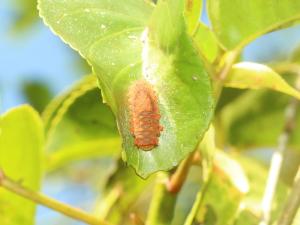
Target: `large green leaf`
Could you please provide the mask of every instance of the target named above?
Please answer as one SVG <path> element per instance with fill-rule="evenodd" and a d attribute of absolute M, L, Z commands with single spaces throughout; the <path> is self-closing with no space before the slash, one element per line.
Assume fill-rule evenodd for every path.
<path fill-rule="evenodd" d="M 293 24 L 295 21 L 300 19 L 300 1 L 296 0 L 253 0 L 249 1 L 241 0 L 230 1 L 226 0 L 208 0 L 208 11 L 213 29 L 218 39 L 225 49 L 232 49 L 238 47 L 242 47 L 259 36 L 277 29 Z"/>
<path fill-rule="evenodd" d="M 42 167 L 43 131 L 42 123 L 37 112 L 28 106 L 20 106 L 0 116 L 0 167 L 7 176 L 15 180 L 19 180 L 25 186 L 33 190 L 38 191 L 40 186 L 42 171 Z M 0 189 L 0 211 L 1 225 L 34 225 L 35 204 L 29 201 L 7 191 Z"/>
<path fill-rule="evenodd" d="M 66 1 L 54 0 L 39 0 L 38 5 L 39 11 L 46 24 L 50 26 L 52 30 L 75 49 L 90 62 L 98 75 L 105 100 L 109 103 L 115 113 L 117 108 L 112 85 L 120 75 L 121 71 L 129 70 L 132 66 L 131 79 L 135 78 L 134 68 L 138 67 L 141 61 L 140 57 L 142 44 L 140 38 L 150 16 L 153 8 L 149 1 L 139 0 L 111 1 L 112 0 L 70 0 Z"/>
<path fill-rule="evenodd" d="M 97 86 L 97 81 L 95 76 L 87 76 L 65 93 L 53 100 L 44 113 L 44 117 L 47 130 L 47 145 L 48 157 L 47 164 L 48 170 L 52 170 L 71 162 L 75 160 L 104 156 L 115 156 L 120 155 L 121 142 L 116 126 L 115 119 L 109 107 L 102 103 L 101 94 Z"/>
<path fill-rule="evenodd" d="M 167 170 L 177 165 L 186 155 L 194 150 L 209 125 L 213 110 L 213 103 L 210 79 L 202 61 L 193 47 L 192 43 L 185 30 L 183 14 L 183 2 L 176 0 L 160 1 L 155 9 L 153 16 L 151 16 L 154 7 L 147 2 L 140 0 L 111 1 L 105 0 L 98 1 L 92 0 L 61 1 L 57 0 L 39 0 L 40 14 L 48 25 L 68 43 L 76 49 L 92 64 L 94 71 L 98 76 L 105 100 L 109 104 L 116 116 L 123 139 L 123 145 L 125 150 L 124 159 L 135 168 L 138 174 L 144 177 L 158 170 Z M 159 139 L 159 145 L 150 151 L 142 151 L 134 145 L 134 138 L 130 131 L 131 114 L 128 103 L 128 89 L 136 80 L 145 80 L 150 83 L 157 95 L 161 117 L 160 123 L 164 128 Z"/>
<path fill-rule="evenodd" d="M 234 65 L 233 66 L 230 72 L 226 78 L 224 85 L 227 87 L 237 88 L 246 89 L 244 88 L 254 89 L 267 88 L 285 93 L 290 95 L 296 98 L 300 99 L 300 92 L 292 87 L 278 74 L 270 68 L 264 65 L 256 63 L 246 62 L 242 62 Z"/>

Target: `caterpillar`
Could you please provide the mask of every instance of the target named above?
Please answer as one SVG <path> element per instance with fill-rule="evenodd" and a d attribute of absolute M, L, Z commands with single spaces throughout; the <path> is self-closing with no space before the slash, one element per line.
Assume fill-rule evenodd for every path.
<path fill-rule="evenodd" d="M 149 83 L 144 80 L 140 80 L 133 83 L 130 87 L 128 93 L 130 117 L 130 132 L 134 138 L 134 144 L 140 149 L 144 151 L 150 151 L 159 144 L 159 140 L 160 134 L 163 128 L 160 124 L 160 115 L 158 101 L 156 94 L 152 87 Z"/>

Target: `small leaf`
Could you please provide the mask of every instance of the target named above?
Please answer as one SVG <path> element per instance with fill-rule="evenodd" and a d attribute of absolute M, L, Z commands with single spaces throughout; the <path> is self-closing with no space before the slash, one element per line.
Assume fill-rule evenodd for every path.
<path fill-rule="evenodd" d="M 199 50 L 201 54 L 203 54 L 206 59 L 210 62 L 212 63 L 217 57 L 219 53 L 220 49 L 217 41 L 212 31 L 204 24 L 200 22 L 198 22 L 198 26 L 193 35 L 193 40 L 196 46 Z"/>
<path fill-rule="evenodd" d="M 115 119 L 109 107 L 102 103 L 101 94 L 97 86 L 97 81 L 95 76 L 87 76 L 67 92 L 53 100 L 53 101 L 46 110 L 44 114 L 47 127 L 47 149 L 48 153 L 47 170 L 54 170 L 75 160 L 104 156 L 115 156 L 120 154 L 121 142 L 116 126 Z"/>
<path fill-rule="evenodd" d="M 177 0 L 159 1 L 156 7 L 143 0 L 104 1 L 80 0 L 76 1 L 44 0 L 39 0 L 40 13 L 47 24 L 67 42 L 78 51 L 89 61 L 98 77 L 104 99 L 109 104 L 117 119 L 125 150 L 124 159 L 136 169 L 137 173 L 143 177 L 148 177 L 151 173 L 161 170 L 168 170 L 174 167 L 191 152 L 195 149 L 208 127 L 212 117 L 214 105 L 210 78 L 202 60 L 194 49 L 192 41 L 185 31 L 183 14 L 184 8 L 183 1 Z M 150 84 L 157 96 L 160 115 L 160 124 L 163 128 L 159 140 L 158 146 L 147 152 L 140 149 L 134 144 L 134 138 L 131 132 L 131 113 L 128 94 L 130 87 L 136 82 L 141 80 L 145 81 Z"/>
<path fill-rule="evenodd" d="M 197 28 L 201 15 L 202 11 L 202 7 L 203 1 L 201 0 L 185 0 L 185 7 L 184 14 L 187 26 L 188 32 L 188 33 L 193 34 Z"/>
<path fill-rule="evenodd" d="M 42 153 L 44 137 L 43 136 L 43 126 L 38 113 L 28 106 L 20 106 L 0 116 L 0 167 L 7 176 L 15 180 L 19 180 L 25 186 L 33 190 L 39 191 L 42 174 Z M 32 202 L 0 188 L 0 211 L 1 225 L 34 225 L 35 208 L 35 204 Z"/>
<path fill-rule="evenodd" d="M 300 20 L 300 1 L 296 0 L 253 0 L 249 1 L 241 0 L 230 1 L 226 0 L 208 0 L 208 11 L 213 29 L 219 41 L 225 49 L 231 49 L 244 46 L 258 37 L 266 33 L 289 26 Z"/>
<path fill-rule="evenodd" d="M 243 62 L 233 65 L 233 66 L 231 71 L 227 77 L 224 85 L 227 87 L 246 89 L 247 88 L 254 89 L 267 88 L 281 92 L 292 96 L 296 98 L 300 99 L 300 92 L 299 92 L 288 84 L 285 80 L 281 78 L 282 77 L 270 68 L 264 65 L 255 63 L 247 62 Z"/>

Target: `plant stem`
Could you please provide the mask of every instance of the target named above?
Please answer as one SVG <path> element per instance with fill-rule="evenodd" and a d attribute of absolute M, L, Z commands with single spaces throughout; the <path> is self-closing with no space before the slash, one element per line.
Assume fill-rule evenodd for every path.
<path fill-rule="evenodd" d="M 2 187 L 9 191 L 14 193 L 29 200 L 34 202 L 45 206 L 61 213 L 67 216 L 72 218 L 86 223 L 92 225 L 109 225 L 105 221 L 99 220 L 93 216 L 76 208 L 74 208 L 66 204 L 60 202 L 56 200 L 50 198 L 42 194 L 35 192 L 24 187 L 7 177 L 6 177 L 2 171 L 0 171 L 0 187 Z"/>
<path fill-rule="evenodd" d="M 96 207 L 94 215 L 98 218 L 104 220 L 109 214 L 114 205 L 115 205 L 120 198 L 123 191 L 123 188 L 119 185 L 118 184 L 112 188 L 109 192 L 105 198 L 106 199 L 101 199 L 101 203 L 100 201 L 99 204 L 96 205 Z"/>
<path fill-rule="evenodd" d="M 166 181 L 168 178 L 168 174 L 164 173 L 159 173 L 157 176 L 157 182 L 153 195 L 148 213 L 148 215 L 146 223 L 148 225 L 167 225 L 171 224 L 174 214 L 177 197 L 177 195 L 175 195 L 167 190 L 166 185 Z"/>
<path fill-rule="evenodd" d="M 204 197 L 210 185 L 212 177 L 212 174 L 210 174 L 207 180 L 203 183 L 203 187 L 202 191 L 198 192 L 198 193 L 195 200 L 194 204 L 190 212 L 185 221 L 184 225 L 192 225 L 197 214 L 197 213 L 201 207 L 204 199 Z"/>
<path fill-rule="evenodd" d="M 286 150 L 290 135 L 294 129 L 294 125 L 296 117 L 296 113 L 299 102 L 295 99 L 292 99 L 286 109 L 285 116 L 285 126 L 283 132 L 280 136 L 278 142 L 278 148 L 273 154 L 271 161 L 267 183 L 266 187 L 261 206 L 262 212 L 262 217 L 260 225 L 268 225 L 270 221 L 271 208 L 276 188 L 278 182 L 279 174 L 281 169 L 283 157 L 285 150 Z M 296 89 L 300 90 L 300 76 L 298 76 L 296 83 Z"/>
<path fill-rule="evenodd" d="M 300 167 L 299 167 L 294 183 L 293 187 L 285 204 L 284 208 L 280 217 L 277 223 L 279 225 L 291 225 L 297 212 L 298 209 L 299 211 L 300 203 Z"/>
<path fill-rule="evenodd" d="M 191 153 L 179 166 L 175 172 L 169 179 L 169 180 L 166 185 L 167 185 L 167 189 L 170 193 L 177 194 L 181 189 L 187 177 L 189 170 L 192 165 L 194 160 L 194 155 L 196 154 L 196 150 L 195 152 Z"/>

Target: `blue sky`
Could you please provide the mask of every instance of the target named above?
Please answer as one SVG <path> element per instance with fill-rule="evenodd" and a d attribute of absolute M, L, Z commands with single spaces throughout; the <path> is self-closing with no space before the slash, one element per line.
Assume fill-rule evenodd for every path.
<path fill-rule="evenodd" d="M 12 107 L 25 102 L 21 93 L 22 83 L 28 80 L 36 80 L 46 82 L 55 94 L 67 87 L 83 73 L 74 63 L 78 60 L 77 54 L 66 45 L 56 36 L 52 34 L 48 28 L 43 25 L 41 20 L 25 32 L 17 35 L 12 35 L 10 31 L 12 24 L 13 16 L 15 12 L 8 0 L 1 0 L 0 9 L 0 97 L 0 113 Z"/>

